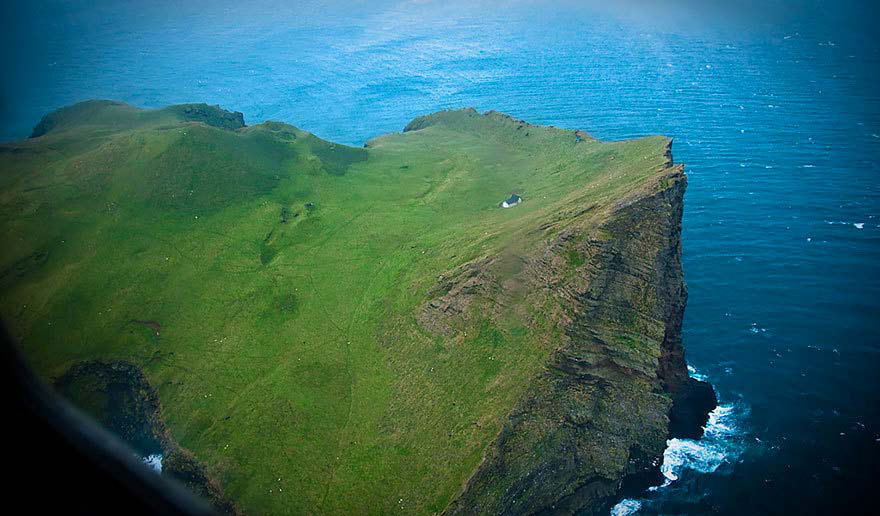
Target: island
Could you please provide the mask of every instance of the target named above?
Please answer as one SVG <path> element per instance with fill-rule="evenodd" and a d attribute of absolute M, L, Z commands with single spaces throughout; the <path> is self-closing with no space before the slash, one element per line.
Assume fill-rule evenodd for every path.
<path fill-rule="evenodd" d="M 455 514 L 605 513 L 622 495 L 656 483 L 667 438 L 698 438 L 716 399 L 711 386 L 688 376 L 680 332 L 687 294 L 681 266 L 681 219 L 687 175 L 672 159 L 670 139 L 658 136 L 605 144 L 582 131 L 536 126 L 498 112 L 444 111 L 414 119 L 401 133 L 376 137 L 360 148 L 332 143 L 288 124 L 272 121 L 246 127 L 243 115 L 200 103 L 148 110 L 102 100 L 79 103 L 44 116 L 27 140 L 0 144 L 0 313 L 33 370 L 56 390 L 129 442 L 151 467 L 188 485 L 222 511 L 264 514 L 438 513 Z"/>

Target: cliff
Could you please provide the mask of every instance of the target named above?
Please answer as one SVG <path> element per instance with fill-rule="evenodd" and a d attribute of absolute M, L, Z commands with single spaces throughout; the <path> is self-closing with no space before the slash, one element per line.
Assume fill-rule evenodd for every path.
<path fill-rule="evenodd" d="M 665 440 L 672 435 L 695 436 L 714 400 L 710 387 L 688 379 L 680 333 L 686 294 L 681 271 L 680 218 L 686 180 L 682 168 L 672 164 L 669 139 L 657 136 L 604 144 L 582 131 L 537 126 L 497 112 L 445 111 L 414 119 L 401 133 L 379 136 L 360 149 L 336 144 L 279 121 L 246 126 L 240 113 L 194 104 L 147 111 L 112 101 L 89 101 L 45 116 L 30 139 L 0 145 L 0 241 L 16 243 L 0 248 L 0 312 L 33 368 L 126 436 L 149 435 L 169 456 L 169 468 L 227 509 L 261 514 L 398 512 L 417 513 L 513 513 L 603 511 L 620 492 L 655 480 Z M 136 388 L 115 398 L 131 402 L 107 405 L 108 385 L 127 382 Z"/>
<path fill-rule="evenodd" d="M 687 297 L 681 266 L 681 218 L 686 179 L 681 166 L 672 166 L 670 153 L 668 171 L 644 191 L 616 205 L 607 221 L 596 229 L 564 231 L 539 255 L 531 259 L 525 275 L 539 280 L 532 287 L 547 290 L 560 299 L 568 319 L 564 339 L 509 415 L 501 431 L 459 497 L 446 509 L 448 514 L 605 514 L 623 487 L 646 486 L 657 479 L 666 439 L 673 437 L 700 437 L 709 412 L 715 405 L 715 396 L 710 385 L 688 377 L 681 339 L 681 325 Z M 573 253 L 579 258 L 575 278 L 565 275 L 566 260 Z"/>

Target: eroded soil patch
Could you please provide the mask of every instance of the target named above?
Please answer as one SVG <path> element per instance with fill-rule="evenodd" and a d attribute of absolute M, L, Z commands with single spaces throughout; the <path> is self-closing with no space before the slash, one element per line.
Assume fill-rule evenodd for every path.
<path fill-rule="evenodd" d="M 161 330 L 161 325 L 159 322 L 151 320 L 131 320 L 132 323 L 141 325 L 149 328 L 154 331 L 157 338 L 160 334 Z"/>

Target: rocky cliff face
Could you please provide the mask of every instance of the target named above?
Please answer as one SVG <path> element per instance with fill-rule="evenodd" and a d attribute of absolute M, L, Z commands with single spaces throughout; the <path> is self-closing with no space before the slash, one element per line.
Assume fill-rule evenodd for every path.
<path fill-rule="evenodd" d="M 672 166 L 670 155 L 667 171 L 656 184 L 613 207 L 601 227 L 564 230 L 540 255 L 527 259 L 526 274 L 536 279 L 532 286 L 558 297 L 565 312 L 565 337 L 510 416 L 458 498 L 446 509 L 449 514 L 601 513 L 608 510 L 621 489 L 645 487 L 657 478 L 666 440 L 671 437 L 698 437 L 716 398 L 710 385 L 688 378 L 681 338 L 681 326 L 687 295 L 681 267 L 681 220 L 686 178 L 681 166 Z"/>
<path fill-rule="evenodd" d="M 163 457 L 161 474 L 182 483 L 191 491 L 211 503 L 218 514 L 235 514 L 235 508 L 208 474 L 204 466 L 187 450 L 181 447 L 171 436 L 162 420 L 159 399 L 155 390 L 148 382 L 139 368 L 125 361 L 88 361 L 75 364 L 54 382 L 58 392 L 84 410 L 99 423 L 129 444 L 137 452 L 143 455 L 159 454 Z"/>

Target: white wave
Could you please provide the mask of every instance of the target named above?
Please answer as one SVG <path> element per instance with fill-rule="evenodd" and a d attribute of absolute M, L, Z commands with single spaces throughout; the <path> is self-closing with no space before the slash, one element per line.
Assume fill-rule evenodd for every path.
<path fill-rule="evenodd" d="M 753 322 L 750 327 L 748 331 L 754 334 L 767 334 L 768 332 L 767 328 L 759 327 L 756 322 Z"/>
<path fill-rule="evenodd" d="M 627 516 L 635 514 L 638 512 L 642 505 L 641 501 L 634 499 L 623 499 L 611 509 L 610 516 Z"/>
<path fill-rule="evenodd" d="M 723 404 L 716 407 L 709 415 L 703 438 L 699 440 L 683 439 L 668 439 L 661 467 L 661 472 L 665 478 L 663 487 L 679 479 L 686 469 L 706 474 L 714 472 L 724 464 L 736 461 L 743 450 L 743 446 L 737 437 L 742 434 L 737 421 L 743 416 L 744 409 L 734 404 Z"/>
<path fill-rule="evenodd" d="M 689 365 L 687 365 L 687 370 L 690 377 L 702 381 L 706 381 L 706 376 L 699 373 L 696 370 L 693 366 Z"/>
<path fill-rule="evenodd" d="M 734 405 L 719 405 L 709 415 L 709 420 L 705 428 L 704 436 L 701 440 L 681 439 L 671 439 L 667 441 L 667 448 L 664 453 L 661 471 L 668 483 L 678 480 L 684 470 L 690 469 L 702 473 L 711 473 L 717 470 L 724 463 L 735 459 L 739 454 L 728 438 L 733 436 L 738 432 L 734 419 Z"/>
<path fill-rule="evenodd" d="M 863 229 L 864 227 L 864 223 L 853 223 L 853 226 L 858 229 Z"/>
<path fill-rule="evenodd" d="M 149 454 L 151 455 L 141 457 L 144 464 L 154 470 L 158 473 L 161 473 L 162 469 L 162 462 L 164 458 L 162 454 Z"/>
<path fill-rule="evenodd" d="M 692 365 L 688 364 L 687 369 L 689 377 L 702 381 L 708 381 L 707 376 L 698 372 Z"/>
<path fill-rule="evenodd" d="M 742 402 L 720 404 L 709 413 L 703 436 L 698 440 L 676 438 L 667 440 L 667 444 L 660 470 L 664 478 L 664 484 L 648 488 L 648 492 L 655 492 L 662 489 L 680 479 L 683 473 L 689 470 L 704 474 L 713 473 L 724 465 L 736 462 L 747 446 L 744 439 L 745 431 L 740 427 L 743 420 L 748 414 L 748 408 Z M 634 514 L 642 508 L 642 499 L 624 499 L 612 508 L 611 516 L 627 515 Z M 706 377 L 698 372 L 692 365 L 687 366 L 690 377 L 705 381 Z"/>

